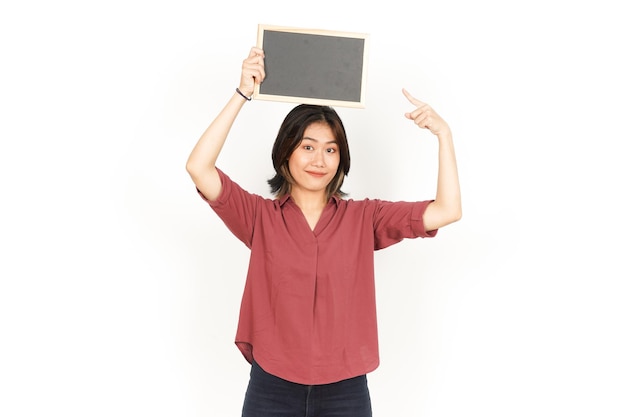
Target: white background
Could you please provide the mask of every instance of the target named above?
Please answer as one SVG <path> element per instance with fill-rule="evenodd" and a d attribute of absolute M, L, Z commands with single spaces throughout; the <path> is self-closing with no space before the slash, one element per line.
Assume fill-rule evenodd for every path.
<path fill-rule="evenodd" d="M 429 240 L 406 241 L 376 254 L 381 366 L 369 376 L 375 416 L 626 416 L 624 217 L 625 28 L 618 1 L 400 1 L 234 2 L 116 0 L 101 2 L 57 1 L 4 2 L 0 8 L 0 193 L 2 198 L 0 224 L 0 414 L 4 416 L 239 416 L 249 369 L 233 342 L 248 253 L 199 198 L 183 166 L 198 137 L 230 97 L 239 80 L 241 63 L 256 40 L 258 23 L 370 33 L 370 48 L 366 109 L 337 108 L 346 125 L 354 164 L 344 188 L 353 198 L 426 199 L 434 196 L 437 140 L 402 117 L 411 107 L 401 94 L 402 87 L 433 106 L 453 127 L 463 191 L 464 218 Z M 247 102 L 221 156 L 220 166 L 248 190 L 268 196 L 271 143 L 291 103 Z"/>

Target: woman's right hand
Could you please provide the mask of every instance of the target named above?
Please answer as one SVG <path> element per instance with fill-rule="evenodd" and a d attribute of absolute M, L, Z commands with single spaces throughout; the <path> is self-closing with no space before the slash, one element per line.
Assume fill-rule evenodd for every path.
<path fill-rule="evenodd" d="M 255 84 L 261 84 L 265 77 L 264 60 L 264 51 L 257 47 L 252 47 L 248 56 L 243 62 L 241 77 L 239 88 L 242 93 L 250 97 L 253 95 Z"/>

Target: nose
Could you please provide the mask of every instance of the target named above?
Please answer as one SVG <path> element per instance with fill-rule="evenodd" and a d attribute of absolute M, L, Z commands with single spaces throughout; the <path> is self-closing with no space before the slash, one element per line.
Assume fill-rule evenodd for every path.
<path fill-rule="evenodd" d="M 319 149 L 314 152 L 314 153 L 312 161 L 313 166 L 318 167 L 320 168 L 325 167 L 325 154 L 323 149 Z"/>

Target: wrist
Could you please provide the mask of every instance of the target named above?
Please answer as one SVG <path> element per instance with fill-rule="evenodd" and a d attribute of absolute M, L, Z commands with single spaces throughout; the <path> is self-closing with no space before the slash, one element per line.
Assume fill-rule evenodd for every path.
<path fill-rule="evenodd" d="M 237 87 L 235 90 L 240 96 L 248 101 L 251 101 L 252 99 L 252 94 L 248 95 L 247 95 L 244 93 Z"/>
<path fill-rule="evenodd" d="M 448 128 L 449 129 L 444 129 L 436 134 L 436 136 L 440 144 L 443 143 L 452 142 L 452 133 L 450 129 Z"/>
<path fill-rule="evenodd" d="M 452 135 L 452 133 L 450 128 L 447 124 L 447 123 L 442 126 L 436 131 L 432 131 L 432 133 L 439 137 L 451 137 Z"/>

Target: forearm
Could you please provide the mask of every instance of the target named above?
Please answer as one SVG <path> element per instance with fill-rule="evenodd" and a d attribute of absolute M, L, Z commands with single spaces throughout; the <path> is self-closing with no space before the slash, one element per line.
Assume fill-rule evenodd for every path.
<path fill-rule="evenodd" d="M 461 193 L 455 151 L 450 129 L 445 129 L 437 135 L 439 144 L 438 159 L 438 172 L 436 194 L 435 200 L 429 208 L 428 229 L 436 229 L 459 220 L 462 216 Z"/>
<path fill-rule="evenodd" d="M 438 173 L 437 192 L 436 199 L 443 203 L 444 206 L 448 208 L 454 217 L 460 217 L 461 211 L 461 204 L 460 187 L 454 146 L 451 131 L 440 134 L 438 138 L 439 142 L 438 164 L 439 163 Z"/>
<path fill-rule="evenodd" d="M 187 171 L 196 185 L 203 193 L 207 198 L 212 199 L 216 198 L 221 188 L 216 168 L 216 162 L 219 155 L 236 118 L 246 101 L 244 98 L 235 92 L 218 115 L 204 132 L 199 139 L 188 158 L 186 166 Z"/>
<path fill-rule="evenodd" d="M 218 115 L 204 132 L 194 147 L 187 161 L 187 169 L 192 175 L 194 171 L 215 168 L 215 163 L 236 118 L 240 111 L 246 101 L 239 95 L 235 93 L 221 111 Z"/>

